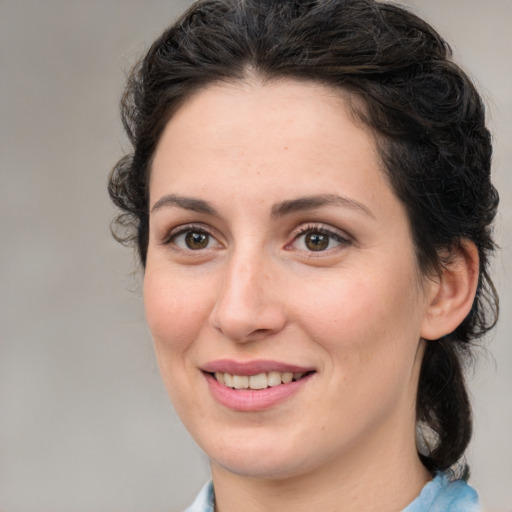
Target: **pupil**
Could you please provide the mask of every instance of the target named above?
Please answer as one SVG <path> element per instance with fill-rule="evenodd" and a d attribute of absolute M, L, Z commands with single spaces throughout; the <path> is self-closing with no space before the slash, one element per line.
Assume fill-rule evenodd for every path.
<path fill-rule="evenodd" d="M 190 249 L 201 249 L 205 248 L 208 244 L 208 235 L 203 233 L 190 232 L 186 234 L 185 240 L 187 245 Z"/>
<path fill-rule="evenodd" d="M 329 243 L 329 238 L 325 235 L 317 233 L 310 233 L 306 235 L 306 244 L 309 249 L 313 251 L 319 251 L 324 250 L 328 247 Z"/>

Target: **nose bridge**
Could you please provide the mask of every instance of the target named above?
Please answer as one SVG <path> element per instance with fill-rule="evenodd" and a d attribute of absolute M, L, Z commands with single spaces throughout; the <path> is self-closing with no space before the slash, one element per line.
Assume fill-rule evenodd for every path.
<path fill-rule="evenodd" d="M 235 341 L 244 341 L 280 330 L 285 322 L 283 311 L 273 287 L 276 282 L 272 279 L 273 271 L 273 263 L 264 251 L 252 248 L 241 251 L 233 251 L 225 266 L 212 314 L 212 325 L 227 337 Z"/>
<path fill-rule="evenodd" d="M 227 269 L 225 276 L 225 280 L 226 290 L 236 295 L 240 294 L 244 299 L 247 292 L 249 297 L 258 298 L 254 292 L 257 287 L 259 287 L 260 281 L 264 274 L 264 259 L 261 254 L 255 251 L 245 251 L 244 253 L 234 254 Z"/>

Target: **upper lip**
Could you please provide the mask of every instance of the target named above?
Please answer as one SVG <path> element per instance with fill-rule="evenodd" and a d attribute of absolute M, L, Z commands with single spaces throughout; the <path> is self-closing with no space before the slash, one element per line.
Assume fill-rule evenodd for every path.
<path fill-rule="evenodd" d="M 304 373 L 314 371 L 314 368 L 297 365 L 271 360 L 254 360 L 245 362 L 228 359 L 219 359 L 207 363 L 200 368 L 205 372 L 210 373 L 220 372 L 243 376 L 250 376 L 273 371 L 280 372 Z"/>

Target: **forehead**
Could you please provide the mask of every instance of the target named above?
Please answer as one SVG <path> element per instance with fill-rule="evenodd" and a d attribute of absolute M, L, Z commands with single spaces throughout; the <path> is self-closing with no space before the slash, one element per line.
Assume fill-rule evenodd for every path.
<path fill-rule="evenodd" d="M 200 185 L 199 178 L 240 184 L 242 180 L 256 179 L 260 181 L 266 178 L 275 183 L 280 180 L 303 183 L 305 179 L 312 188 L 320 180 L 328 182 L 340 178 L 339 171 L 345 170 L 345 179 L 357 180 L 369 187 L 375 184 L 375 173 L 381 175 L 381 165 L 374 138 L 368 129 L 355 121 L 349 110 L 344 92 L 317 83 L 289 81 L 276 81 L 265 83 L 252 81 L 211 85 L 197 92 L 174 113 L 164 130 L 154 155 L 150 181 L 150 194 L 165 181 L 173 183 L 190 181 L 194 188 Z"/>

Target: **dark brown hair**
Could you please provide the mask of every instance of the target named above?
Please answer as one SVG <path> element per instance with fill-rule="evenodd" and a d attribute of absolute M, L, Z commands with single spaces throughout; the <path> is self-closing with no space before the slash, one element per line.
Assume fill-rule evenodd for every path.
<path fill-rule="evenodd" d="M 144 267 L 146 258 L 149 224 L 147 181 L 152 157 L 165 124 L 184 100 L 199 89 L 214 82 L 244 80 L 250 71 L 264 80 L 288 78 L 322 83 L 344 91 L 356 100 L 350 103 L 355 115 L 374 132 L 390 184 L 407 209 L 419 266 L 424 273 L 438 272 L 444 264 L 441 256 L 467 238 L 476 244 L 480 260 L 479 283 L 471 311 L 458 328 L 440 340 L 428 341 L 422 364 L 417 399 L 417 420 L 435 441 L 419 451 L 423 463 L 431 472 L 452 468 L 461 459 L 471 436 L 471 412 L 463 371 L 475 340 L 487 332 L 497 321 L 498 300 L 488 272 L 488 259 L 494 248 L 491 229 L 499 198 L 490 180 L 491 142 L 480 97 L 465 73 L 451 61 L 451 49 L 430 25 L 398 5 L 366 0 L 200 0 L 158 38 L 131 74 L 121 105 L 124 125 L 134 151 L 120 160 L 111 173 L 108 193 L 122 212 L 113 224 L 118 241 L 135 244 Z"/>

